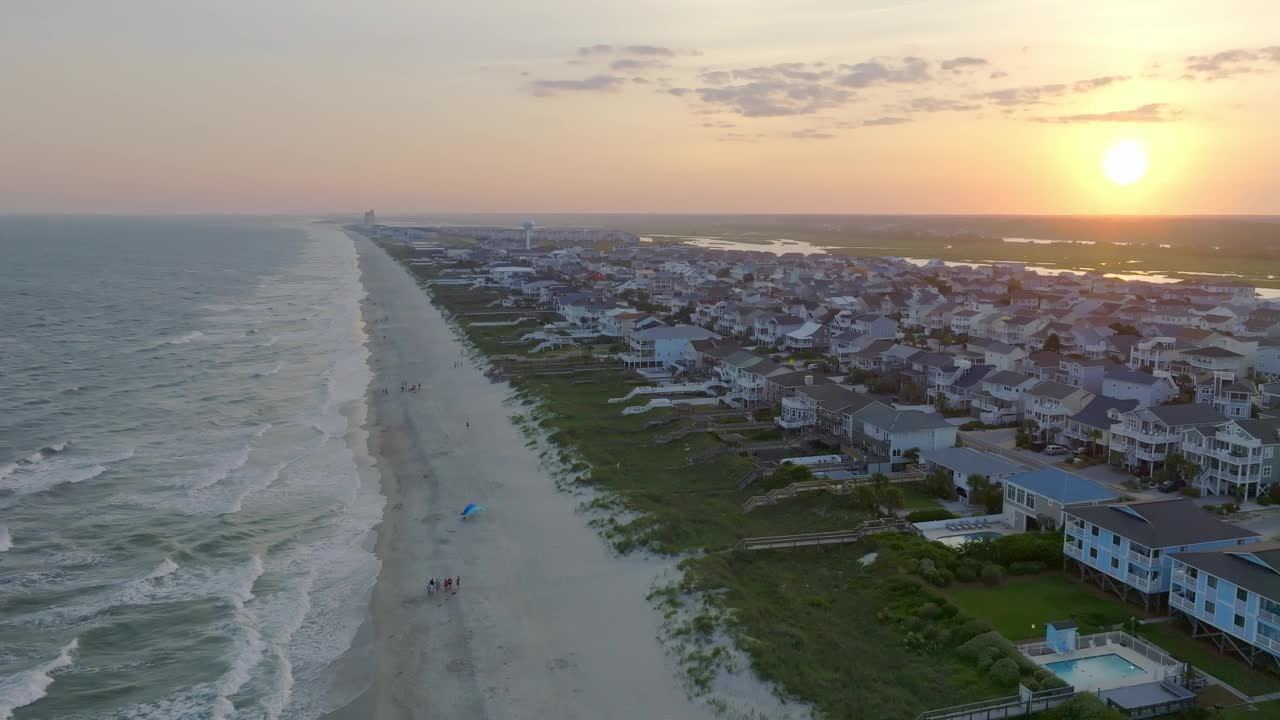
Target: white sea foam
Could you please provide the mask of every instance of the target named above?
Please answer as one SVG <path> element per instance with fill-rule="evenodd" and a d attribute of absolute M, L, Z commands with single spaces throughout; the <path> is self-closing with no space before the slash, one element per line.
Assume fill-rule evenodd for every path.
<path fill-rule="evenodd" d="M 76 472 L 62 480 L 61 482 L 74 483 L 82 482 L 93 479 L 103 474 L 108 468 L 104 465 L 99 464 L 78 469 Z"/>
<path fill-rule="evenodd" d="M 252 671 L 261 660 L 265 647 L 265 643 L 255 615 L 246 605 L 253 598 L 252 587 L 265 570 L 261 557 L 255 554 L 251 558 L 239 584 L 232 588 L 231 597 L 234 606 L 233 627 L 236 635 L 235 650 L 230 662 L 230 666 L 219 681 L 219 688 L 211 716 L 215 720 L 223 720 L 231 716 L 236 709 L 230 698 L 236 694 L 252 676 Z"/>
<path fill-rule="evenodd" d="M 13 547 L 13 543 L 11 534 L 6 526 L 0 525 L 0 552 L 4 552 L 7 551 Z"/>
<path fill-rule="evenodd" d="M 69 666 L 75 661 L 75 655 L 78 650 L 78 639 L 72 639 L 60 652 L 56 657 L 33 669 L 0 680 L 0 720 L 10 720 L 15 709 L 32 704 L 46 695 L 48 689 L 55 679 L 53 674 L 58 670 Z"/>
<path fill-rule="evenodd" d="M 158 566 L 145 576 L 144 580 L 153 580 L 165 577 L 172 574 L 179 569 L 179 565 L 170 558 L 166 556 Z"/>
<path fill-rule="evenodd" d="M 233 454 L 228 456 L 221 462 L 217 464 L 197 482 L 190 486 L 189 492 L 194 493 L 204 490 L 222 481 L 243 468 L 248 462 L 253 449 L 253 440 L 260 438 L 273 427 L 269 422 L 257 427 L 242 447 Z"/>
<path fill-rule="evenodd" d="M 177 345 L 188 344 L 205 336 L 201 331 L 194 331 L 183 336 L 168 341 L 168 344 Z"/>

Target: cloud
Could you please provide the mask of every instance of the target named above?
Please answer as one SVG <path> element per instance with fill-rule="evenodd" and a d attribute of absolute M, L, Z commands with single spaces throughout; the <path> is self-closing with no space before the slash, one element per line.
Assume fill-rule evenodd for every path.
<path fill-rule="evenodd" d="M 1210 55 L 1193 55 L 1186 58 L 1186 77 L 1203 79 L 1211 81 L 1229 78 L 1236 75 L 1265 72 L 1258 64 L 1267 62 L 1280 64 L 1280 46 L 1271 46 L 1255 50 L 1247 49 L 1236 49 L 1223 51 Z"/>
<path fill-rule="evenodd" d="M 1177 121 L 1180 117 L 1181 111 L 1164 103 L 1151 103 L 1127 110 L 1097 113 L 1031 118 L 1036 122 L 1058 124 L 1093 123 L 1106 123 L 1110 122 L 1125 123 L 1153 123 Z"/>
<path fill-rule="evenodd" d="M 960 72 L 967 69 L 986 66 L 990 63 L 983 58 L 968 56 L 962 56 L 942 61 L 940 64 L 941 69 L 945 71 Z"/>
<path fill-rule="evenodd" d="M 634 72 L 652 69 L 656 69 L 667 67 L 667 64 L 659 60 L 628 58 L 623 58 L 611 62 L 609 66 L 612 71 L 619 72 Z"/>
<path fill-rule="evenodd" d="M 980 105 L 969 103 L 954 99 L 930 97 L 919 97 L 909 101 L 900 108 L 903 112 L 913 113 L 958 112 L 971 111 L 980 109 Z"/>
<path fill-rule="evenodd" d="M 707 121 L 702 123 L 703 128 L 730 129 L 738 126 L 734 123 L 725 121 Z"/>
<path fill-rule="evenodd" d="M 659 91 L 663 93 L 678 97 L 684 97 L 692 93 L 693 89 L 682 87 L 675 87 Z"/>
<path fill-rule="evenodd" d="M 1003 78 L 1008 77 L 1008 73 L 1003 71 L 993 71 L 988 77 L 991 79 L 999 79 Z"/>
<path fill-rule="evenodd" d="M 716 70 L 718 71 L 710 71 L 702 73 L 700 77 L 701 81 L 710 85 L 724 85 L 733 81 L 733 72 Z"/>
<path fill-rule="evenodd" d="M 679 52 L 673 49 L 659 46 L 641 44 L 637 45 L 625 45 L 597 44 L 578 48 L 577 55 L 584 57 L 616 55 L 626 55 L 640 57 L 675 57 Z"/>
<path fill-rule="evenodd" d="M 890 116 L 868 119 L 862 123 L 862 127 L 888 126 L 904 124 L 912 122 L 910 118 Z"/>
<path fill-rule="evenodd" d="M 627 81 L 623 78 L 615 75 L 601 74 L 578 80 L 538 80 L 531 83 L 534 94 L 540 97 L 550 97 L 558 95 L 564 92 L 592 92 L 599 93 L 615 91 Z"/>
<path fill-rule="evenodd" d="M 1060 83 L 1007 88 L 978 94 L 972 97 L 1004 107 L 1015 107 L 1042 104 L 1048 99 L 1073 94 L 1087 93 L 1128 80 L 1129 76 L 1102 76 L 1070 83 Z"/>
<path fill-rule="evenodd" d="M 809 140 L 815 140 L 832 139 L 837 136 L 829 132 L 813 128 L 805 128 L 800 130 L 794 131 L 789 134 L 792 139 Z"/>
<path fill-rule="evenodd" d="M 638 76 L 631 78 L 631 82 L 635 84 L 650 84 L 652 81 L 647 78 Z"/>
<path fill-rule="evenodd" d="M 844 105 L 854 97 L 849 91 L 817 83 L 777 79 L 719 87 L 703 87 L 696 90 L 701 100 L 708 104 L 721 106 L 745 117 L 771 117 L 807 114 Z"/>
<path fill-rule="evenodd" d="M 862 88 L 886 84 L 915 84 L 927 82 L 931 79 L 929 72 L 929 63 L 921 58 L 913 57 L 904 57 L 898 65 L 888 64 L 878 59 L 850 65 L 839 65 L 840 70 L 845 73 L 840 77 L 838 82 L 845 87 Z"/>

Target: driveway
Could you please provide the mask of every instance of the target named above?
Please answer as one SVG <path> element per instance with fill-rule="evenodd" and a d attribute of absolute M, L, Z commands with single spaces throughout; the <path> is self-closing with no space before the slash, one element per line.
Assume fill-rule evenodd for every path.
<path fill-rule="evenodd" d="M 1053 468 L 1081 476 L 1112 489 L 1119 495 L 1126 495 L 1141 499 L 1153 499 L 1168 497 L 1153 490 L 1131 490 L 1127 484 L 1134 479 L 1131 474 L 1116 469 L 1105 463 L 1084 468 L 1077 468 L 1061 464 L 1062 456 L 1047 456 L 1042 453 L 1014 447 L 1016 429 L 1002 429 L 958 433 L 966 446 L 997 454 L 1004 458 L 1022 465 L 1030 470 Z"/>

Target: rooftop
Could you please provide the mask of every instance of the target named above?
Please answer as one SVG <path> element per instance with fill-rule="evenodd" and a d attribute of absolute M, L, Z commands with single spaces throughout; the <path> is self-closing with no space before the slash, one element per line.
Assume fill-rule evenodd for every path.
<path fill-rule="evenodd" d="M 1147 501 L 1116 505 L 1072 508 L 1068 512 L 1076 517 L 1151 548 L 1165 548 L 1258 537 L 1258 533 L 1218 520 L 1186 497 L 1178 499 Z"/>
<path fill-rule="evenodd" d="M 971 475 L 1002 476 L 1013 474 L 1021 470 L 1022 466 L 1008 461 L 997 455 L 968 448 L 949 447 L 921 452 L 922 459 L 934 463 L 966 477 Z"/>
<path fill-rule="evenodd" d="M 1205 551 L 1172 553 L 1171 557 L 1240 587 L 1280 602 L 1280 543 L 1256 543 Z"/>
<path fill-rule="evenodd" d="M 1046 468 L 1028 472 L 1009 478 L 1008 483 L 1020 486 L 1037 494 L 1064 505 L 1079 503 L 1100 502 L 1117 499 L 1117 493 L 1106 487 L 1080 476 L 1054 468 Z"/>

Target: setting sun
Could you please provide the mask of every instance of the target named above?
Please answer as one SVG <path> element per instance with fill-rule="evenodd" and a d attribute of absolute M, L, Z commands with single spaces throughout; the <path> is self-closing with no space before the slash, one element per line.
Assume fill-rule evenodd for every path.
<path fill-rule="evenodd" d="M 1130 185 L 1142 179 L 1148 168 L 1148 157 L 1145 149 L 1140 143 L 1132 141 L 1123 141 L 1110 146 L 1106 152 L 1103 162 L 1103 171 L 1106 177 L 1114 183 L 1125 186 Z"/>

